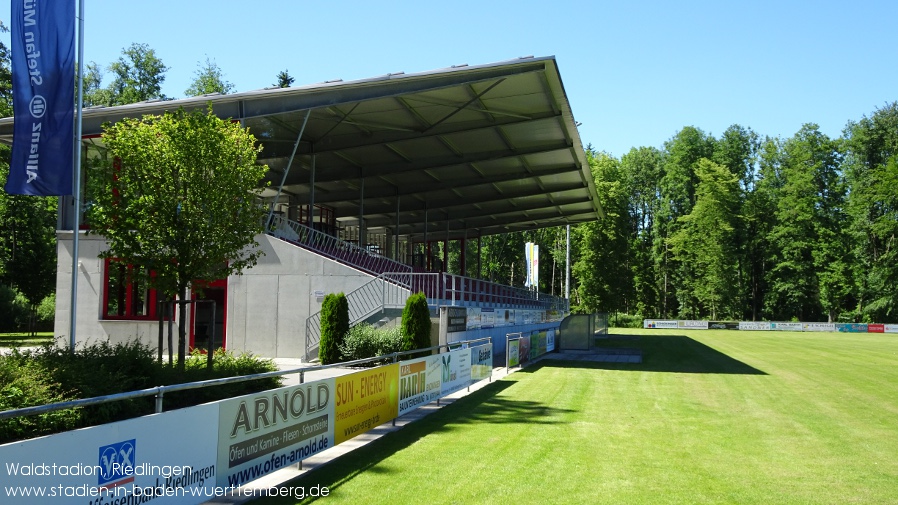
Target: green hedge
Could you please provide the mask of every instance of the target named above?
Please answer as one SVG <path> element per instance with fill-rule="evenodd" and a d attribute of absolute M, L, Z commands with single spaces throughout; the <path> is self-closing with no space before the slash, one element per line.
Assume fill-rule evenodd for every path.
<path fill-rule="evenodd" d="M 339 362 L 341 357 L 340 346 L 349 330 L 348 302 L 344 293 L 327 294 L 322 302 L 321 315 L 321 335 L 319 343 L 319 360 L 321 364 L 330 364 Z"/>
<path fill-rule="evenodd" d="M 402 350 L 407 351 L 431 347 L 430 334 L 431 329 L 430 312 L 427 303 L 426 296 L 422 291 L 409 297 L 403 310 L 401 327 L 402 337 Z"/>
<path fill-rule="evenodd" d="M 183 371 L 155 361 L 156 350 L 139 343 L 112 345 L 104 342 L 79 348 L 72 354 L 67 349 L 48 345 L 36 350 L 13 351 L 0 357 L 0 411 L 150 388 L 160 386 L 239 375 L 245 375 L 276 370 L 274 362 L 250 355 L 237 355 L 224 351 L 216 352 L 213 370 L 206 368 L 206 355 L 197 353 L 190 356 Z M 154 412 L 155 399 L 149 396 L 39 415 L 0 420 L 0 443 L 136 417 Z M 184 407 L 278 387 L 281 382 L 278 377 L 166 394 L 164 404 L 166 410 Z"/>
<path fill-rule="evenodd" d="M 347 361 L 374 357 L 399 352 L 402 346 L 401 328 L 397 327 L 378 329 L 366 323 L 362 323 L 351 328 L 340 346 L 342 359 Z M 372 362 L 370 366 L 380 364 Z"/>

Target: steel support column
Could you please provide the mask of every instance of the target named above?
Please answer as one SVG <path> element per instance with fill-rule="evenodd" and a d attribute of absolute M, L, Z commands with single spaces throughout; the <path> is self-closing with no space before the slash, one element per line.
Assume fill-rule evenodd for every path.
<path fill-rule="evenodd" d="M 286 167 L 274 201 L 270 208 L 269 214 L 266 223 L 266 231 L 270 230 L 270 225 L 274 210 L 277 205 L 287 177 L 291 168 L 300 142 L 312 109 L 308 109 L 301 128 L 297 137 L 290 157 L 288 161 L 287 167 Z"/>

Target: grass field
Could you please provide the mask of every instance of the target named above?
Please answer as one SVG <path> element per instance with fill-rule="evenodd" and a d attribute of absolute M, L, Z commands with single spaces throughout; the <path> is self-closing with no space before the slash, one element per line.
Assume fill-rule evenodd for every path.
<path fill-rule="evenodd" d="M 675 503 L 801 504 L 898 503 L 898 335 L 656 330 L 615 330 L 643 336 L 637 341 L 602 340 L 601 346 L 642 347 L 644 364 L 588 364 L 547 360 L 494 383 L 417 422 L 384 437 L 286 485 L 290 486 L 327 486 L 331 493 L 322 503 L 404 504 L 535 503 L 543 504 L 598 503 L 644 504 Z M 271 498 L 254 502 L 264 504 L 296 502 Z"/>
<path fill-rule="evenodd" d="M 0 347 L 35 347 L 54 342 L 53 332 L 37 332 L 33 338 L 30 333 L 0 333 Z"/>

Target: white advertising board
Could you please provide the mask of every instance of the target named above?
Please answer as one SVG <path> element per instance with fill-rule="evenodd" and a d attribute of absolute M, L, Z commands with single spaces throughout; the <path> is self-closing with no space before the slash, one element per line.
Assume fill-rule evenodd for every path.
<path fill-rule="evenodd" d="M 802 323 L 798 322 L 772 322 L 770 324 L 771 330 L 776 331 L 803 331 Z"/>
<path fill-rule="evenodd" d="M 439 356 L 442 365 L 441 388 L 441 395 L 445 396 L 468 386 L 471 380 L 471 348 L 464 348 L 441 354 Z"/>
<path fill-rule="evenodd" d="M 677 322 L 678 324 L 678 328 L 687 329 L 708 329 L 709 322 L 706 320 L 681 320 Z"/>
<path fill-rule="evenodd" d="M 743 322 L 739 322 L 739 330 L 762 331 L 767 331 L 771 330 L 771 323 L 767 322 L 741 321 Z"/>
<path fill-rule="evenodd" d="M 475 382 L 491 377 L 493 363 L 492 346 L 490 343 L 485 345 L 477 346 L 471 348 L 471 381 Z"/>
<path fill-rule="evenodd" d="M 898 324 L 885 324 L 884 327 L 884 332 L 887 333 L 898 333 Z"/>
<path fill-rule="evenodd" d="M 239 486 L 279 469 L 286 467 L 334 445 L 335 407 L 335 381 L 331 378 L 243 396 L 219 402 L 220 409 L 218 426 L 216 431 L 218 450 L 217 460 L 219 471 L 216 479 L 219 486 Z"/>
<path fill-rule="evenodd" d="M 554 328 L 546 331 L 546 348 L 547 352 L 552 352 L 555 348 L 555 332 Z"/>
<path fill-rule="evenodd" d="M 399 396 L 398 415 L 403 415 L 439 398 L 441 394 L 441 382 L 442 366 L 439 354 L 436 355 L 400 362 L 399 383 Z"/>
<path fill-rule="evenodd" d="M 834 323 L 802 323 L 802 331 L 819 332 L 835 332 L 836 328 Z"/>
<path fill-rule="evenodd" d="M 663 320 L 645 319 L 644 322 L 644 328 L 649 329 L 674 329 L 678 328 L 677 320 Z"/>
<path fill-rule="evenodd" d="M 4 503 L 63 504 L 81 505 L 123 503 L 198 504 L 224 494 L 223 490 L 215 487 L 218 471 L 216 463 L 218 404 L 212 403 L 48 436 L 0 446 L 0 485 Z"/>

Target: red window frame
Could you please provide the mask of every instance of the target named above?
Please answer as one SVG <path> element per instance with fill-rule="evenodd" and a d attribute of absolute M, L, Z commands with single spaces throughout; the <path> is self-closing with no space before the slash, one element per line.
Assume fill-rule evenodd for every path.
<path fill-rule="evenodd" d="M 129 281 L 135 267 L 112 258 L 106 258 L 104 268 L 102 318 L 106 320 L 158 320 L 157 291 L 139 283 Z"/>

